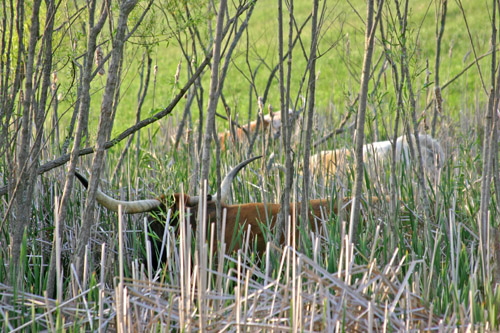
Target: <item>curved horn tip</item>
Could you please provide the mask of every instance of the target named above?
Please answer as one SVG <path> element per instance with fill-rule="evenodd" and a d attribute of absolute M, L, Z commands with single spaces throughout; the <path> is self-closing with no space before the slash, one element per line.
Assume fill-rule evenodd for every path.
<path fill-rule="evenodd" d="M 86 177 L 82 175 L 79 171 L 75 170 L 75 175 L 77 178 L 82 184 L 85 188 L 88 188 L 88 181 Z"/>
<path fill-rule="evenodd" d="M 244 167 L 250 163 L 258 159 L 264 157 L 261 155 L 257 155 L 259 156 L 256 156 L 249 158 L 246 160 L 240 163 L 235 167 L 232 169 L 230 173 L 231 173 L 234 171 L 238 172 Z"/>
<path fill-rule="evenodd" d="M 239 172 L 242 169 L 248 164 L 253 161 L 262 157 L 262 155 L 260 155 L 248 159 L 240 163 L 235 167 L 226 175 L 221 184 L 221 202 L 226 202 L 229 196 L 230 188 L 232 182 L 235 177 Z M 215 197 L 217 196 L 217 193 L 212 196 Z"/>
<path fill-rule="evenodd" d="M 243 162 L 243 163 L 247 162 L 245 163 L 249 163 L 255 160 L 263 157 L 263 155 L 257 155 L 259 156 L 255 156 L 248 159 Z"/>

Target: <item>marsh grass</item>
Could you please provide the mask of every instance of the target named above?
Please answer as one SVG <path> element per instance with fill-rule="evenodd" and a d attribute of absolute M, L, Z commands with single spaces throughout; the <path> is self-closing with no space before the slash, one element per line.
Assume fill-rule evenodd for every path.
<path fill-rule="evenodd" d="M 77 277 L 69 260 L 78 228 L 85 191 L 78 185 L 73 194 L 69 224 L 52 226 L 54 202 L 59 195 L 62 170 L 50 172 L 40 184 L 43 192 L 51 195 L 39 196 L 34 205 L 34 224 L 24 239 L 22 249 L 23 283 L 19 289 L 12 288 L 15 283 L 0 284 L 0 312 L 2 329 L 10 331 L 32 330 L 101 331 L 117 330 L 130 331 L 251 331 L 255 330 L 334 331 L 471 330 L 494 330 L 498 328 L 500 297 L 498 289 L 491 288 L 491 267 L 481 262 L 477 220 L 479 197 L 480 162 L 477 133 L 470 125 L 469 132 L 460 134 L 453 145 L 443 137 L 448 158 L 436 184 L 429 179 L 428 190 L 433 214 L 428 230 L 424 229 L 422 203 L 415 178 L 400 168 L 397 187 L 401 204 L 394 217 L 385 201 L 373 206 L 368 199 L 363 206 L 363 223 L 360 228 L 359 247 L 348 249 L 347 214 L 342 206 L 339 215 L 321 216 L 315 221 L 323 232 L 315 234 L 292 215 L 287 226 L 286 243 L 273 258 L 270 250 L 260 258 L 249 243 L 244 226 L 234 240 L 242 243 L 240 252 L 231 252 L 228 245 L 200 241 L 186 223 L 179 234 L 171 228 L 163 235 L 156 235 L 164 241 L 163 250 L 153 249 L 145 232 L 145 216 L 118 215 L 99 208 L 96 213 L 93 237 L 86 255 L 85 277 Z M 165 145 L 152 142 L 140 152 L 140 161 L 128 158 L 113 182 L 108 182 L 115 160 L 111 155 L 101 186 L 104 191 L 124 199 L 145 198 L 176 191 L 189 193 L 190 151 L 183 145 L 175 153 Z M 232 193 L 232 202 L 278 202 L 284 178 L 278 169 L 266 170 L 266 161 L 261 160 L 249 165 L 235 180 Z M 63 228 L 63 238 L 58 245 L 58 296 L 55 300 L 44 297 L 50 241 L 55 227 Z M 351 195 L 352 175 L 345 180 L 331 179 L 324 182 L 314 182 L 311 197 L 330 197 L 333 206 Z M 375 196 L 382 198 L 389 193 L 389 178 L 382 171 L 375 180 L 365 173 L 365 197 Z M 223 172 L 243 159 L 243 153 L 222 155 Z M 150 257 L 154 251 L 165 251 L 168 260 L 162 267 L 152 267 Z M 300 200 L 301 175 L 297 172 L 292 200 Z M 0 274 L 5 282 L 8 275 L 6 257 L 3 251 Z M 172 127 L 157 135 L 155 142 L 167 142 Z M 215 229 L 213 224 L 203 238 L 211 240 Z M 493 208 L 490 212 L 491 221 L 499 220 Z M 262 225 L 269 240 L 273 231 Z M 274 145 L 278 162 L 284 157 Z M 168 226 L 171 215 L 163 216 Z"/>
<path fill-rule="evenodd" d="M 418 331 L 498 331 L 500 327 L 500 291 L 493 284 L 489 259 L 492 253 L 482 255 L 477 221 L 480 201 L 482 118 L 485 103 L 477 84 L 476 74 L 471 69 L 443 92 L 446 109 L 438 135 L 448 157 L 436 181 L 427 177 L 426 188 L 432 211 L 426 222 L 420 189 L 413 170 L 398 169 L 395 186 L 399 201 L 394 211 L 384 199 L 391 191 L 388 169 L 374 177 L 365 172 L 363 222 L 359 229 L 359 244 L 356 248 L 348 247 L 348 214 L 341 203 L 352 195 L 353 173 L 348 169 L 346 177 L 312 181 L 311 198 L 329 198 L 339 209 L 339 215 L 322 215 L 315 221 L 323 232 L 315 234 L 294 215 L 287 224 L 286 241 L 274 257 L 271 250 L 259 258 L 242 227 L 234 238 L 242 244 L 240 252 L 232 252 L 229 245 L 202 241 L 213 239 L 215 228 L 212 224 L 200 240 L 186 223 L 179 233 L 169 227 L 164 235 L 148 234 L 144 215 L 132 216 L 111 213 L 99 207 L 96 211 L 91 240 L 86 252 L 84 276 L 77 276 L 70 259 L 76 246 L 86 193 L 80 185 L 75 185 L 66 222 L 55 221 L 55 209 L 65 177 L 63 168 L 53 170 L 40 177 L 33 206 L 32 222 L 23 239 L 19 283 L 10 280 L 7 227 L 1 237 L 0 262 L 0 326 L 2 331 L 232 331 Z M 181 142 L 177 150 L 172 149 L 171 138 L 175 134 L 180 117 L 180 112 L 142 131 L 140 152 L 131 148 L 117 169 L 121 149 L 110 149 L 100 184 L 103 191 L 123 199 L 142 199 L 175 192 L 194 194 L 199 190 L 193 181 L 194 140 Z M 338 8 L 345 25 L 340 46 L 331 51 L 336 56 L 324 58 L 318 83 L 318 106 L 313 142 L 335 129 L 352 96 L 362 53 L 359 40 L 363 33 L 349 15 L 357 15 L 343 1 Z M 283 191 L 284 175 L 278 168 L 267 168 L 270 153 L 275 153 L 275 163 L 285 164 L 280 142 L 264 145 L 257 140 L 253 154 L 266 156 L 244 169 L 233 183 L 231 202 L 278 202 Z M 390 135 L 395 107 L 389 82 L 381 93 L 375 92 L 369 101 L 368 140 Z M 452 77 L 469 63 L 467 42 L 456 12 L 451 7 L 447 27 L 452 32 L 445 41 L 449 59 L 441 64 L 448 72 L 443 81 Z M 167 102 L 174 85 L 169 70 L 175 68 L 179 58 L 173 45 L 169 50 L 175 55 L 157 59 L 160 69 L 156 105 L 145 104 L 145 109 L 152 110 Z M 48 266 L 55 228 L 61 228 L 63 237 L 57 241 L 57 295 L 55 299 L 46 298 Z M 293 139 L 296 172 L 291 196 L 293 201 L 302 201 L 301 146 L 300 136 Z M 248 30 L 260 54 L 267 52 L 269 64 L 274 60 L 272 37 L 259 27 Z M 222 174 L 247 157 L 247 148 L 238 145 L 221 156 Z M 236 85 L 228 90 L 241 120 L 246 118 L 248 93 Z M 352 132 L 348 130 L 320 145 L 317 150 L 352 147 Z M 424 72 L 423 59 L 432 56 L 432 43 L 422 44 L 412 69 L 418 83 Z M 431 40 L 433 29 L 416 29 L 426 8 L 415 8 L 412 27 L 422 33 L 420 40 Z M 127 128 L 131 107 L 118 110 L 115 132 Z M 419 83 L 419 109 L 424 110 L 429 100 L 425 85 Z M 163 266 L 153 267 L 151 257 L 158 251 L 166 252 L 167 260 Z M 137 90 L 132 87 L 123 93 L 122 105 L 135 105 L 135 95 L 126 92 Z M 48 159 L 59 156 L 59 143 L 41 152 Z M 275 24 L 271 11 L 259 6 L 261 20 Z M 215 159 L 212 155 L 210 193 L 216 192 Z M 498 226 L 499 217 L 492 199 L 489 219 L 493 226 Z M 151 248 L 150 237 L 159 237 L 163 243 L 162 249 Z M 469 9 L 471 23 L 484 19 L 480 12 Z M 82 157 L 79 168 L 84 172 L 91 163 L 92 157 Z M 242 67 L 243 51 L 239 50 L 233 65 Z M 273 239 L 273 230 L 262 224 L 266 239 Z M 6 198 L 1 196 L 0 216 L 5 216 Z M 256 85 L 265 86 L 266 75 L 258 74 Z M 337 36 L 324 35 L 323 43 L 333 43 Z M 488 41 L 482 30 L 477 30 L 478 39 Z M 235 72 L 230 71 L 228 81 L 237 80 Z M 381 203 L 374 205 L 368 198 L 378 197 Z M 351 46 L 349 57 L 345 52 L 348 39 Z M 484 52 L 488 46 L 485 42 L 477 47 Z M 163 217 L 167 225 L 172 217 L 167 213 Z M 279 105 L 274 94 L 269 101 Z M 262 44 L 270 46 L 262 52 Z M 362 8 L 359 1 L 353 7 Z"/>

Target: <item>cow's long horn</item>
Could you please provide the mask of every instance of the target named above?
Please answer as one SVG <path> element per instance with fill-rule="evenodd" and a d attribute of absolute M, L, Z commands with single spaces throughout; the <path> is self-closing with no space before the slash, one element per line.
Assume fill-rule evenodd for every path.
<path fill-rule="evenodd" d="M 230 192 L 230 188 L 235 176 L 236 176 L 241 169 L 251 162 L 257 159 L 263 157 L 261 156 L 257 156 L 246 160 L 242 162 L 235 167 L 226 175 L 221 184 L 221 202 L 227 202 Z M 212 196 L 214 199 L 217 197 L 217 193 Z"/>
<path fill-rule="evenodd" d="M 96 200 L 102 205 L 108 209 L 113 211 L 118 212 L 118 206 L 121 204 L 123 213 L 132 214 L 137 213 L 148 212 L 158 208 L 162 203 L 158 200 L 154 199 L 133 201 L 125 201 L 117 200 L 113 198 L 108 196 L 98 189 L 96 195 Z M 79 173 L 75 171 L 75 175 L 83 185 L 86 188 L 88 188 L 88 182 L 86 178 Z"/>

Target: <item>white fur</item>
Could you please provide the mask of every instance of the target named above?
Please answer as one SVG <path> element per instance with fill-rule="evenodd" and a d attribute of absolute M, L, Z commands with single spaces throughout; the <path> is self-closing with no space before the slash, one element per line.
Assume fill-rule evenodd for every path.
<path fill-rule="evenodd" d="M 310 168 L 313 172 L 318 174 L 331 173 L 336 173 L 340 167 L 345 168 L 349 162 L 354 160 L 348 156 L 352 154 L 352 151 L 345 149 L 338 149 L 340 150 L 323 151 L 311 156 Z M 436 176 L 439 169 L 443 167 L 445 156 L 443 149 L 437 140 L 426 134 L 419 134 L 418 138 L 420 143 L 424 170 L 431 176 Z M 371 171 L 380 166 L 391 161 L 392 155 L 392 146 L 391 141 L 380 141 L 363 145 L 363 159 L 365 164 Z M 412 161 L 408 140 L 408 136 L 401 136 L 396 139 L 396 164 L 405 166 L 409 171 Z M 332 163 L 323 163 L 328 160 L 328 156 L 336 156 L 336 165 L 332 167 Z M 410 137 L 415 153 L 417 148 L 415 138 L 412 134 Z"/>
<path fill-rule="evenodd" d="M 418 135 L 422 156 L 423 166 L 426 171 L 434 173 L 444 166 L 445 154 L 439 142 L 427 134 L 420 134 Z M 392 146 L 390 141 L 383 141 L 364 145 L 363 150 L 365 160 L 368 164 L 372 154 L 379 163 L 384 163 L 391 160 L 392 152 Z M 410 147 L 408 141 L 408 136 L 399 136 L 396 141 L 396 163 L 399 164 L 406 163 L 407 169 L 411 164 Z M 417 148 L 414 135 L 409 136 L 416 154 Z"/>

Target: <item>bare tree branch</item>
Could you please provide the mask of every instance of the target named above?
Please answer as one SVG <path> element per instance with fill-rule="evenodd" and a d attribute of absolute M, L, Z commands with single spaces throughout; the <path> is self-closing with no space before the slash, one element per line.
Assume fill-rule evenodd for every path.
<path fill-rule="evenodd" d="M 220 3 L 217 19 L 215 37 L 213 47 L 213 59 L 211 69 L 211 75 L 209 96 L 209 100 L 207 110 L 207 118 L 205 124 L 205 130 L 202 148 L 200 187 L 202 190 L 204 181 L 208 180 L 210 161 L 210 156 L 211 150 L 210 146 L 212 135 L 211 131 L 215 128 L 215 113 L 220 95 L 219 84 L 219 69 L 221 53 L 221 47 L 223 35 L 223 26 L 224 14 L 227 3 L 227 0 L 222 0 Z"/>
<path fill-rule="evenodd" d="M 190 79 L 166 108 L 152 116 L 143 120 L 127 129 L 116 137 L 104 143 L 103 146 L 106 150 L 111 148 L 129 136 L 141 129 L 163 118 L 172 112 L 178 103 L 186 93 L 189 88 L 196 80 L 203 71 L 210 61 L 211 55 L 209 54 L 201 64 L 196 72 L 191 79 Z M 67 163 L 70 159 L 70 155 L 66 154 L 56 159 L 45 163 L 38 168 L 37 173 L 39 175 Z M 78 151 L 78 156 L 82 156 L 95 153 L 95 147 L 87 147 Z M 7 190 L 8 186 L 4 186 L 0 188 L 0 196 L 7 194 Z"/>
<path fill-rule="evenodd" d="M 317 29 L 318 21 L 317 15 L 318 15 L 319 0 L 314 0 L 313 4 L 311 28 L 311 44 L 309 56 L 309 71 L 308 94 L 308 104 L 306 130 L 304 147 L 303 170 L 303 194 L 301 202 L 301 221 L 304 225 L 308 225 L 308 213 L 309 209 L 308 205 L 309 199 L 309 190 L 310 176 L 309 163 L 311 151 L 311 144 L 313 121 L 315 103 L 316 77 L 316 58 L 319 33 Z"/>
<path fill-rule="evenodd" d="M 93 219 L 95 203 L 95 197 L 102 168 L 106 149 L 105 144 L 110 135 L 113 124 L 113 100 L 118 84 L 119 78 L 118 74 L 122 56 L 123 56 L 123 48 L 126 32 L 128 17 L 130 13 L 137 3 L 137 0 L 128 0 L 121 3 L 120 7 L 119 16 L 113 43 L 113 49 L 108 71 L 106 84 L 101 106 L 101 114 L 97 136 L 96 153 L 93 158 L 90 177 L 89 181 L 88 194 L 85 205 L 85 210 L 83 214 L 81 229 L 77 239 L 77 247 L 74 253 L 73 260 L 76 268 L 77 276 L 81 277 L 83 270 L 85 253 L 85 249 L 90 238 L 90 233 Z"/>
<path fill-rule="evenodd" d="M 367 104 L 368 90 L 368 85 L 370 77 L 370 70 L 377 24 L 380 19 L 382 11 L 383 0 L 378 0 L 378 8 L 377 16 L 374 18 L 375 13 L 374 0 L 367 0 L 367 14 L 365 38 L 365 49 L 359 97 L 359 107 L 356 120 L 356 129 L 354 141 L 355 145 L 355 173 L 353 199 L 351 210 L 349 232 L 349 242 L 352 244 L 357 244 L 357 233 L 360 217 L 361 198 L 363 178 L 363 154 L 364 132 L 365 116 Z"/>
<path fill-rule="evenodd" d="M 435 5 L 440 9 L 439 11 L 441 15 L 436 14 L 436 51 L 435 60 L 434 77 L 435 107 L 432 121 L 431 130 L 431 136 L 435 137 L 436 124 L 437 120 L 437 116 L 442 114 L 442 99 L 440 83 L 440 78 L 439 74 L 440 70 L 440 58 L 442 37 L 443 37 L 445 26 L 447 10 L 447 0 L 441 0 Z M 437 27 L 437 17 L 440 16 L 440 27 L 438 31 Z"/>

